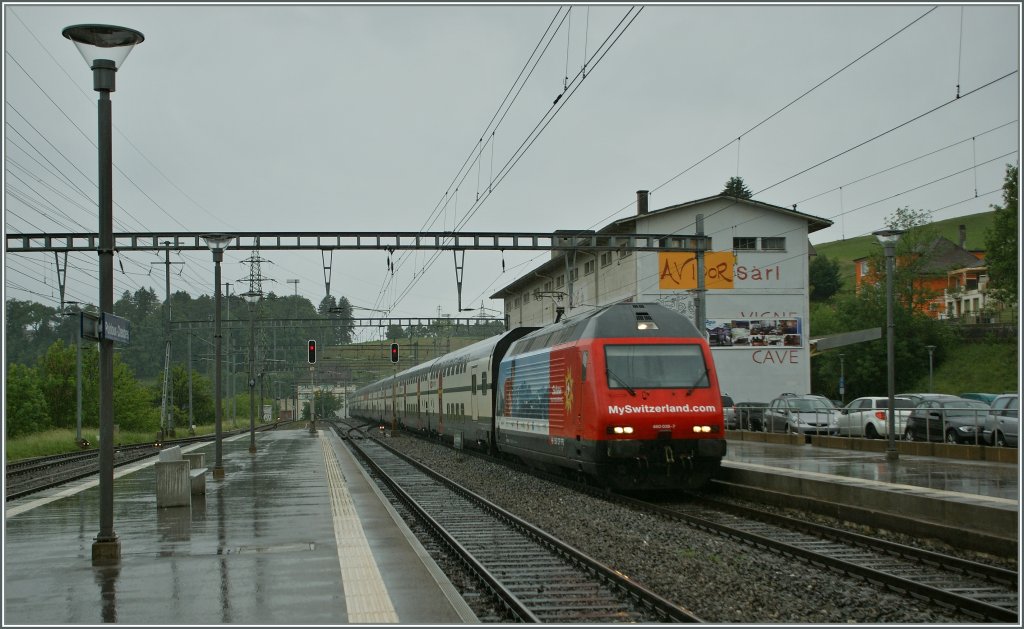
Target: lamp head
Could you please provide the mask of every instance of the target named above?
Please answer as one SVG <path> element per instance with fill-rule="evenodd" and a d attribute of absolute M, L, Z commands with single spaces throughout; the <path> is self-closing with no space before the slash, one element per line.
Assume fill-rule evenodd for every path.
<path fill-rule="evenodd" d="M 883 230 L 878 230 L 872 233 L 883 246 L 891 246 L 896 244 L 900 240 L 901 235 L 905 233 L 905 230 L 893 229 L 881 229 Z"/>
<path fill-rule="evenodd" d="M 235 236 L 227 234 L 217 233 L 210 234 L 203 234 L 201 236 L 208 246 L 210 250 L 216 253 L 226 250 Z"/>
<path fill-rule="evenodd" d="M 259 302 L 262 296 L 262 292 L 252 291 L 248 291 L 240 295 L 250 306 L 254 305 Z"/>
<path fill-rule="evenodd" d="M 118 26 L 95 24 L 83 24 L 66 27 L 62 32 L 63 36 L 74 43 L 91 69 L 95 67 L 97 60 L 107 60 L 112 62 L 115 70 L 120 67 L 134 46 L 145 40 L 142 33 L 133 29 Z"/>

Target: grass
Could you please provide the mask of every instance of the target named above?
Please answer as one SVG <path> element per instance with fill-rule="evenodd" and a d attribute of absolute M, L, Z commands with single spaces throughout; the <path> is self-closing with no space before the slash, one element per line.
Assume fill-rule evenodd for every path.
<path fill-rule="evenodd" d="M 1019 360 L 1016 343 L 963 343 L 942 364 L 935 367 L 932 392 L 957 395 L 968 392 L 978 392 L 999 393 L 1019 391 Z M 921 392 L 930 391 L 928 375 L 925 376 L 906 392 Z"/>
<path fill-rule="evenodd" d="M 53 429 L 47 431 L 5 440 L 5 461 L 10 462 L 31 458 L 73 452 L 83 450 L 76 444 L 76 429 Z M 134 444 L 155 440 L 156 435 L 153 431 L 142 432 L 118 431 L 115 435 L 115 443 Z M 82 437 L 90 443 L 88 449 L 97 449 L 99 442 L 99 429 L 95 427 L 82 427 Z M 196 429 L 196 435 L 211 434 L 215 429 L 213 425 L 199 425 Z M 187 435 L 187 430 L 179 431 L 179 435 Z M 224 429 L 231 429 L 225 425 Z"/>

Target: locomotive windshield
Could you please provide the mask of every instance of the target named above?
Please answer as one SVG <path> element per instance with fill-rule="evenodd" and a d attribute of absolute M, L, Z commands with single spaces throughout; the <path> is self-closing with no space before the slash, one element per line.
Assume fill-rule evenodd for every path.
<path fill-rule="evenodd" d="M 709 386 L 708 372 L 700 345 L 644 345 L 605 345 L 605 356 L 608 387 L 612 389 L 663 388 L 693 388 Z"/>

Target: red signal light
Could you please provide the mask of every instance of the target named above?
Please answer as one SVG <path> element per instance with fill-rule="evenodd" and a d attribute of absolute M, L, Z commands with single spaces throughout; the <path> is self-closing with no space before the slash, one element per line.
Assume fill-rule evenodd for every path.
<path fill-rule="evenodd" d="M 391 355 L 390 353 L 392 363 L 399 363 L 399 343 L 392 343 L 391 346 Z"/>
<path fill-rule="evenodd" d="M 316 362 L 316 341 L 311 339 L 308 342 L 308 363 L 313 364 Z"/>

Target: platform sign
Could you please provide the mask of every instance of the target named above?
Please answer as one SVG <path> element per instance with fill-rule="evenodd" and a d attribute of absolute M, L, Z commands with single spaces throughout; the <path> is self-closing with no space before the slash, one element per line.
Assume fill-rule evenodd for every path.
<path fill-rule="evenodd" d="M 107 312 L 103 312 L 100 321 L 100 336 L 104 339 L 126 344 L 130 343 L 130 321 Z"/>
<path fill-rule="evenodd" d="M 100 320 L 98 316 L 84 311 L 80 311 L 80 332 L 81 338 L 96 341 L 100 340 L 100 329 L 99 322 Z"/>

